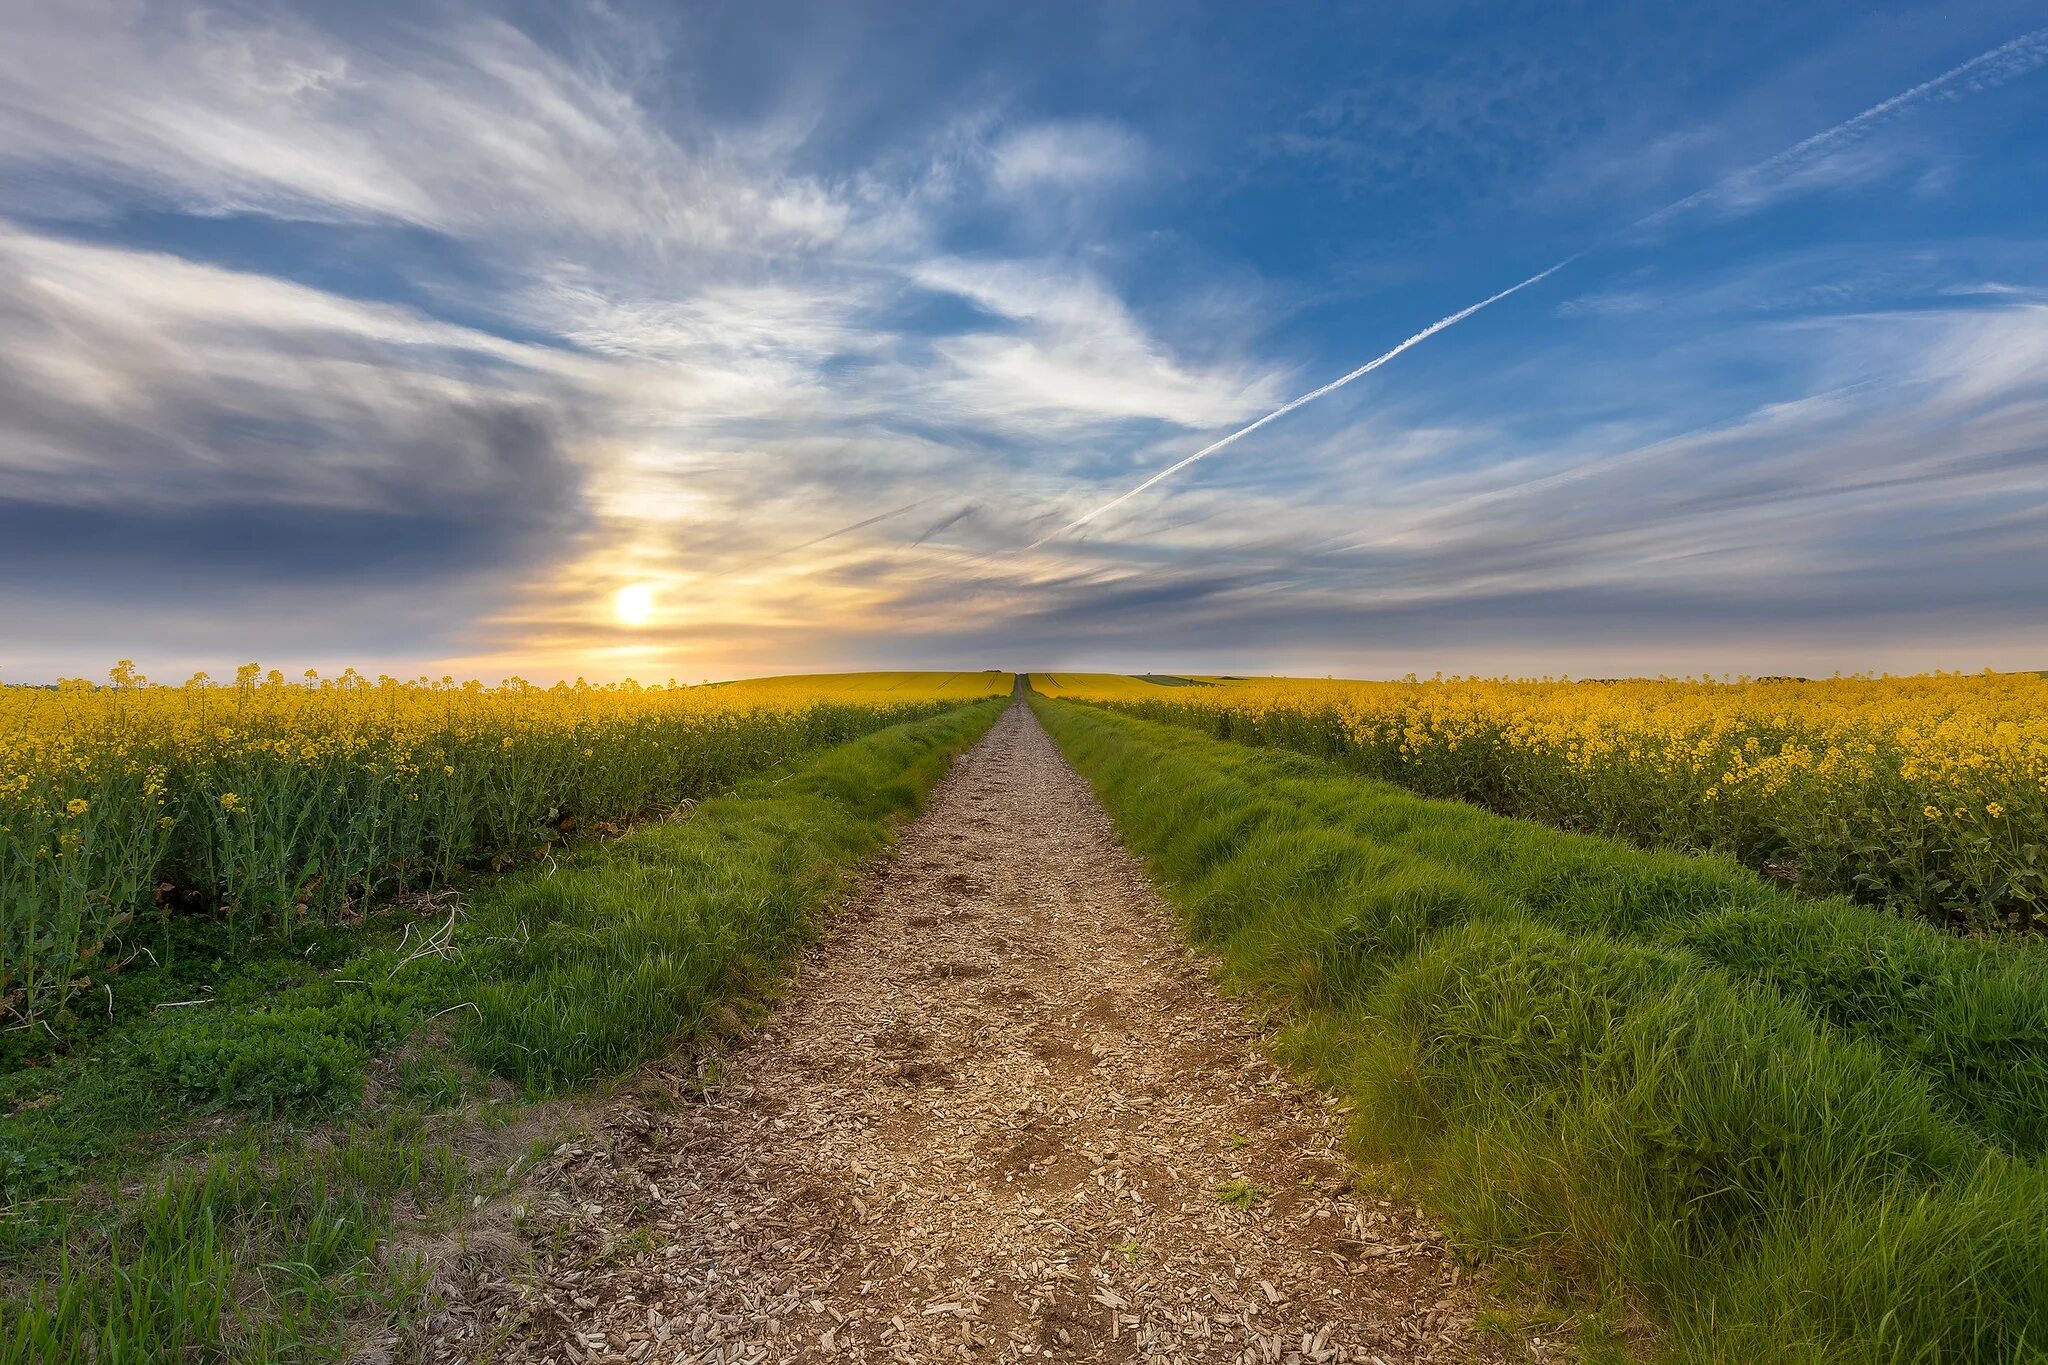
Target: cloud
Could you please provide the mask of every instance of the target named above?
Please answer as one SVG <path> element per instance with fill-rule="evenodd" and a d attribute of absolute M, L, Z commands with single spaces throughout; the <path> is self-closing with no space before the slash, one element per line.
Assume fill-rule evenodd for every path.
<path fill-rule="evenodd" d="M 554 435 L 582 368 L 573 356 L 433 321 L 402 308 L 352 301 L 277 279 L 201 265 L 156 253 L 92 246 L 0 226 L 0 383 L 8 388 L 1 406 L 0 494 L 89 504 L 115 496 L 167 506 L 250 499 L 368 508 L 430 500 L 508 507 L 521 488 L 557 505 L 575 491 Z"/>
<path fill-rule="evenodd" d="M 1277 390 L 1277 375 L 1228 364 L 1198 367 L 1178 358 L 1148 333 L 1119 298 L 1094 275 L 1059 263 L 949 258 L 919 262 L 913 276 L 926 289 L 955 295 L 1017 325 L 1016 330 L 984 330 L 941 340 L 933 348 L 946 366 L 928 386 L 928 399 L 955 412 L 976 413 L 1010 425 L 1035 424 L 1061 431 L 1106 420 L 1151 419 L 1186 428 L 1206 428 L 1229 422 L 1266 404 Z"/>
<path fill-rule="evenodd" d="M 1810 388 L 1699 432 L 1617 450 L 1589 451 L 1572 436 L 1532 445 L 1495 428 L 1469 427 L 1427 461 L 1378 478 L 1330 454 L 1346 442 L 1345 429 L 1315 437 L 1319 454 L 1290 463 L 1291 486 L 1260 482 L 1174 488 L 1108 539 L 1071 545 L 1003 615 L 1004 630 L 972 638 L 1076 665 L 1110 663 L 1131 639 L 1144 641 L 1144 662 L 1274 670 L 1291 658 L 1377 670 L 1560 667 L 1735 669 L 1796 660 L 1822 667 L 2024 666 L 2048 652 L 2036 587 L 2048 567 L 2048 309 L 2016 308 L 1854 316 L 1796 326 Z M 1757 323 L 1717 335 L 1705 354 L 1676 358 L 1686 369 L 1788 340 L 1784 323 Z M 1370 421 L 1350 426 L 1348 441 L 1382 471 L 1381 434 Z M 1664 359 L 1646 356 L 1605 379 L 1625 386 Z M 1488 465 L 1447 476 L 1470 448 L 1487 451 Z"/>
<path fill-rule="evenodd" d="M 0 74 L 0 160 L 33 172 L 59 166 L 74 180 L 136 190 L 182 211 L 405 223 L 440 231 L 544 242 L 575 238 L 615 239 L 654 249 L 774 250 L 833 241 L 846 226 L 847 205 L 829 189 L 801 176 L 761 174 L 787 150 L 770 141 L 706 137 L 687 149 L 650 118 L 636 91 L 614 67 L 595 61 L 577 63 L 499 18 L 458 6 L 449 21 L 352 25 L 347 36 L 281 4 L 224 10 L 156 7 L 131 0 L 81 0 L 73 5 L 16 7 Z"/>
<path fill-rule="evenodd" d="M 1126 180 L 1142 172 L 1146 159 L 1144 141 L 1129 128 L 1103 121 L 1067 121 L 1041 123 L 1004 132 L 990 148 L 992 186 L 1001 194 L 1020 196 L 1051 190 L 1078 190 Z"/>
<path fill-rule="evenodd" d="M 1067 452 L 1029 470 L 1040 444 L 1144 422 L 1185 428 L 1225 420 L 1262 394 L 1261 372 L 1226 360 L 1195 361 L 1137 317 L 1098 270 L 1059 255 L 962 259 L 934 247 L 949 221 L 1005 194 L 1086 196 L 1142 169 L 1143 139 L 1104 119 L 1019 124 L 983 146 L 975 117 L 940 119 L 920 140 L 856 165 L 799 171 L 802 123 L 703 117 L 661 84 L 660 33 L 630 16 L 565 18 L 549 44 L 474 5 L 373 22 L 261 2 L 185 13 L 119 0 L 23 10 L 0 60 L 0 167 L 15 188 L 0 208 L 98 221 L 98 243 L 0 220 L 1 497 L 17 525 L 41 517 L 68 536 L 21 536 L 16 547 L 84 599 L 146 560 L 157 583 L 216 584 L 237 574 L 302 585 L 348 572 L 339 548 L 353 543 L 426 593 L 461 595 L 482 639 L 512 620 L 574 636 L 624 576 L 651 572 L 694 585 L 695 620 L 799 617 L 805 591 L 847 604 L 880 600 L 858 534 L 822 546 L 859 594 L 781 582 L 802 567 L 782 560 L 761 585 L 719 581 L 787 545 L 948 490 L 997 491 L 1063 470 Z M 405 303 L 350 297 L 317 283 L 120 244 L 121 226 L 135 209 L 190 218 L 403 228 L 380 263 Z M 925 559 L 983 520 L 968 514 L 909 546 Z M 931 327 L 917 316 L 933 300 L 965 300 L 972 316 Z M 497 579 L 482 609 L 464 585 L 481 573 Z M 1203 324 L 1201 351 L 1223 354 L 1214 317 Z"/>
<path fill-rule="evenodd" d="M 151 253 L 85 245 L 0 227 L 0 404 L 0 498 L 88 507 L 118 502 L 164 509 L 270 503 L 376 512 L 440 504 L 516 529 L 550 521 L 575 505 L 578 479 L 559 442 L 574 399 L 577 364 L 571 356 L 432 321 L 403 309 L 350 301 L 294 284 Z"/>
<path fill-rule="evenodd" d="M 439 658 L 485 670 L 700 675 L 1026 649 L 1112 652 L 1132 641 L 1283 657 L 1429 650 L 1434 641 L 1623 640 L 1670 625 L 1658 602 L 1720 630 L 1750 593 L 1766 634 L 1881 620 L 2025 619 L 2002 584 L 2038 564 L 2041 328 L 2035 242 L 2019 239 L 1960 263 L 1814 251 L 1715 278 L 1657 269 L 1593 285 L 1566 312 L 1577 351 L 1482 349 L 1484 373 L 1420 357 L 1412 392 L 1363 385 L 1259 441 L 1258 459 L 1213 469 L 1035 564 L 1007 561 L 1076 487 L 1119 487 L 1299 390 L 1356 298 L 1267 273 L 1316 233 L 1399 233 L 1394 207 L 1316 224 L 1314 195 L 1231 202 L 1226 236 L 1275 232 L 1273 253 L 1221 260 L 1188 205 L 1228 175 L 1187 162 L 1141 99 L 1086 117 L 1043 117 L 1003 63 L 939 101 L 904 97 L 850 133 L 799 55 L 780 84 L 696 47 L 725 20 L 629 7 L 551 12 L 523 29 L 480 1 L 380 12 L 241 0 L 206 8 L 87 0 L 13 7 L 0 74 L 0 458 L 0 573 L 32 588 L 0 603 L 10 669 L 135 652 L 247 654 L 253 634 L 318 663 Z M 1294 171 L 1405 195 L 1436 222 L 1445 196 L 1521 182 L 1645 89 L 1622 55 L 1554 68 L 1507 43 L 1402 83 L 1365 78 L 1294 124 Z M 605 611 L 618 585 L 659 583 L 657 620 L 633 631 Z M 1657 150 L 1660 183 L 1732 140 L 1679 135 Z M 1797 173 L 1859 182 L 1883 166 L 1819 159 Z M 1624 78 L 1575 106 L 1569 93 L 1606 74 Z M 857 47 L 823 65 L 867 74 Z M 1832 153 L 1891 156 L 1875 138 Z"/>
<path fill-rule="evenodd" d="M 962 522 L 977 515 L 980 510 L 978 504 L 969 503 L 926 527 L 909 543 L 913 546 L 922 545 L 958 525 Z"/>
<path fill-rule="evenodd" d="M 1877 140 L 1931 105 L 1952 104 L 1993 91 L 2048 64 L 2048 27 L 2024 32 L 1913 84 L 1770 155 L 1725 172 L 1706 184 L 1630 223 L 1628 232 L 1659 228 L 1697 209 L 1725 219 L 1750 214 L 1806 193 L 1876 183 L 1917 165 L 1921 173 L 1913 191 L 1926 196 L 1942 193 L 1953 180 L 1952 149 L 1924 138 Z M 1695 129 L 1653 141 L 1646 149 L 1630 149 L 1600 165 L 1593 176 L 1611 181 L 1640 181 L 1673 165 L 1669 149 L 1727 141 L 1721 132 Z M 1769 137 L 1781 136 L 1774 125 Z"/>

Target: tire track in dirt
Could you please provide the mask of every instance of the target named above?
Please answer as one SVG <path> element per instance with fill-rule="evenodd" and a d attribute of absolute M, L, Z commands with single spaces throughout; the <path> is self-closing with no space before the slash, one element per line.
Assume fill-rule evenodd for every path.
<path fill-rule="evenodd" d="M 797 985 L 764 1029 L 737 1048 L 702 1095 L 657 1107 L 640 1094 L 605 1107 L 590 1138 L 565 1148 L 537 1175 L 515 1243 L 534 1269 L 508 1275 L 505 1246 L 447 1279 L 455 1299 L 428 1328 L 427 1358 L 537 1361 L 888 1361 L 1381 1362 L 1496 1359 L 1452 1260 L 1413 1211 L 1351 1188 L 1330 1105 L 1263 1058 L 1256 1032 L 1216 990 L 1094 797 L 1020 703 L 950 773 L 867 889 L 803 963 Z"/>

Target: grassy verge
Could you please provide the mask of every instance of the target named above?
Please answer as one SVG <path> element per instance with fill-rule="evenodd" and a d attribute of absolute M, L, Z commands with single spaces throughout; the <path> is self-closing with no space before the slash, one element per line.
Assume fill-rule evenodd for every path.
<path fill-rule="evenodd" d="M 1003 703 L 991 700 L 876 733 L 703 803 L 685 820 L 650 825 L 557 864 L 486 883 L 460 913 L 441 908 L 328 969 L 295 975 L 261 968 L 201 1006 L 154 1011 L 108 1033 L 91 1052 L 6 1077 L 0 1148 L 7 1206 L 0 1221 L 0 1362 L 327 1359 L 376 1314 L 400 1311 L 423 1283 L 419 1267 L 384 1253 L 395 1218 L 411 1229 L 456 1225 L 463 1210 L 507 1177 L 504 1144 L 486 1140 L 492 1130 L 517 1134 L 527 1101 L 570 1091 L 725 1028 L 763 994 L 900 817 L 914 811 L 953 758 L 991 724 Z"/>
<path fill-rule="evenodd" d="M 2031 674 L 1708 681 L 1216 680 L 1213 686 L 1173 689 L 1152 678 L 1106 675 L 1037 675 L 1049 696 L 1086 702 L 1253 746 L 1289 749 L 1404 786 L 1421 795 L 1470 801 L 1493 811 L 1656 848 L 1721 852 L 1814 896 L 1838 895 L 1968 932 L 2038 932 L 2048 926 L 2048 773 L 2041 761 L 2048 693 Z"/>
<path fill-rule="evenodd" d="M 2048 1150 L 2048 953 L 2029 941 L 1963 939 L 1838 899 L 1815 900 L 1787 892 L 1726 858 L 1650 850 L 1493 814 L 1460 802 L 1434 800 L 1289 752 L 1220 744 L 1187 729 L 1095 713 L 1061 722 L 1069 734 L 1103 732 L 1139 738 L 1157 759 L 1256 789 L 1264 806 L 1294 812 L 1271 836 L 1280 864 L 1329 884 L 1332 896 L 1396 907 L 1390 933 L 1409 941 L 1455 922 L 1529 917 L 1573 934 L 1591 933 L 1690 953 L 1745 981 L 1766 985 L 1817 1019 L 1881 1048 L 1892 1061 L 1920 1073 L 1948 1114 L 1993 1144 L 2029 1157 Z M 1267 814 L 1232 802 L 1218 815 L 1215 840 L 1256 839 Z M 1324 840 L 1298 838 L 1302 821 Z"/>
<path fill-rule="evenodd" d="M 1292 1011 L 1295 1060 L 1355 1103 L 1367 1152 L 1402 1164 L 1455 1238 L 1586 1294 L 1636 1300 L 1664 1325 L 1674 1358 L 1717 1361 L 2018 1361 L 2038 1358 L 2048 1332 L 2048 1181 L 2033 1162 L 2047 1117 L 2039 1068 L 2048 1016 L 2040 959 L 2023 946 L 1963 944 L 1848 904 L 1792 901 L 1730 862 L 1647 852 L 1412 795 L 1296 755 L 1254 751 L 1097 709 L 1033 699 L 1046 724 L 1234 980 Z"/>

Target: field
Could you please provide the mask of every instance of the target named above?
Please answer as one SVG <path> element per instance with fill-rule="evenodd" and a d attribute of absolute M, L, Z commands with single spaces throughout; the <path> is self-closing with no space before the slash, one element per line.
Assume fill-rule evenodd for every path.
<path fill-rule="evenodd" d="M 0 688 L 0 1027 L 59 1033 L 79 994 L 101 995 L 121 966 L 160 946 L 151 937 L 171 914 L 198 911 L 248 934 L 288 935 L 307 922 L 348 922 L 393 893 L 432 889 L 464 870 L 540 857 L 577 828 L 603 830 L 697 797 L 738 776 L 815 747 L 1011 688 L 1007 674 L 850 674 L 693 687 L 483 685 L 360 677 L 292 680 L 245 665 L 231 684 L 152 685 L 123 663 L 103 686 L 69 682 L 54 689 Z"/>
<path fill-rule="evenodd" d="M 2038 936 L 2047 681 L 2009 676 L 1740 683 L 1343 683 L 1203 676 L 1035 674 L 1015 707 L 1013 674 L 849 674 L 654 688 L 264 678 L 155 687 L 120 668 L 109 686 L 2 691 L 6 1032 L 0 1032 L 0 1362 L 676 1359 L 1095 1357 L 1186 1348 L 1187 1359 L 1637 1360 L 1751 1365 L 2032 1362 L 2048 1339 L 2048 952 Z"/>
<path fill-rule="evenodd" d="M 1089 701 L 1237 740 L 1307 752 L 1419 791 L 1652 846 L 1724 852 L 1813 894 L 1841 894 L 1964 929 L 2035 929 L 2048 914 L 2048 678 L 2033 674 L 1711 682 L 1358 682 L 1282 679 L 1171 679 L 1035 674 L 1033 685 L 1046 695 Z"/>

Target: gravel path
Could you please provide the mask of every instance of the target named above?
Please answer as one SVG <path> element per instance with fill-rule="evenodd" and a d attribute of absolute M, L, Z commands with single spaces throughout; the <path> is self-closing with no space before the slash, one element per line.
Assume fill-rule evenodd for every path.
<path fill-rule="evenodd" d="M 1217 992 L 1086 785 L 1065 763 L 1026 706 L 1016 705 L 954 769 L 862 897 L 803 963 L 796 987 L 765 1028 L 734 1051 L 702 1093 L 657 1106 L 640 1094 L 605 1107 L 590 1138 L 563 1150 L 539 1172 L 517 1240 L 536 1264 L 524 1274 L 493 1272 L 475 1257 L 451 1311 L 431 1325 L 428 1358 L 539 1361 L 865 1361 L 1398 1362 L 1497 1358 L 1472 1327 L 1474 1304 L 1452 1261 L 1412 1211 L 1350 1188 L 1330 1107 L 1263 1058 L 1256 1033 Z"/>

